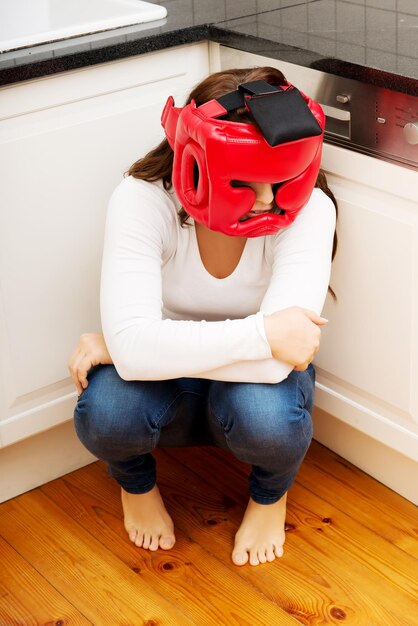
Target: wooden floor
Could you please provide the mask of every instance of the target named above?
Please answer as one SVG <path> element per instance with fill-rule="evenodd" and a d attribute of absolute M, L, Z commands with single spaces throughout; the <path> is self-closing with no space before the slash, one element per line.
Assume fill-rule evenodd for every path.
<path fill-rule="evenodd" d="M 58 625 L 133 626 L 181 625 L 272 626 L 303 624 L 334 624 L 374 626 L 418 626 L 417 582 L 418 530 L 418 508 L 315 442 L 311 447 L 297 480 L 289 494 L 284 558 L 261 566 L 234 567 L 230 559 L 232 541 L 247 501 L 246 468 L 223 451 L 210 448 L 157 451 L 160 487 L 176 526 L 177 543 L 172 551 L 147 552 L 137 548 L 127 540 L 122 522 L 119 489 L 107 475 L 104 465 L 97 462 L 0 505 L 0 626 Z"/>

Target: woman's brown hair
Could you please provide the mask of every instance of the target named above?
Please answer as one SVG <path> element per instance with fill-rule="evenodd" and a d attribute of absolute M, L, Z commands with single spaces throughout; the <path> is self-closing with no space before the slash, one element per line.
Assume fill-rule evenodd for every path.
<path fill-rule="evenodd" d="M 263 80 L 274 86 L 279 86 L 286 83 L 285 76 L 277 69 L 269 66 L 252 68 L 224 70 L 210 75 L 195 87 L 189 95 L 186 104 L 194 100 L 197 106 L 237 89 L 240 84 L 257 80 Z M 165 138 L 157 147 L 148 152 L 145 156 L 134 163 L 127 171 L 127 175 L 150 182 L 162 180 L 165 189 L 169 190 L 172 186 L 173 150 Z M 338 209 L 336 199 L 328 186 L 326 177 L 324 172 L 320 169 L 315 186 L 319 188 L 332 199 L 337 213 Z M 244 107 L 227 116 L 230 121 L 253 122 Z M 187 223 L 188 215 L 183 208 L 179 212 L 179 218 L 182 226 Z M 335 231 L 334 236 L 332 255 L 333 260 L 337 249 L 337 235 Z M 331 294 L 335 298 L 333 290 L 329 288 Z"/>

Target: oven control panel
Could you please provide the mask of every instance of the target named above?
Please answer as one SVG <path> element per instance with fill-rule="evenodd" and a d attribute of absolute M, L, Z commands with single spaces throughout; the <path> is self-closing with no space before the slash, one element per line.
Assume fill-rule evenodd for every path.
<path fill-rule="evenodd" d="M 321 104 L 326 115 L 325 141 L 418 171 L 418 97 L 335 75 L 312 68 L 286 62 L 279 58 L 276 66 L 282 70 L 287 79 L 302 91 Z M 242 55 L 239 51 L 224 48 L 229 58 L 226 67 L 238 61 L 237 66 L 241 65 L 236 55 Z M 248 58 L 253 57 L 256 65 L 266 64 L 267 58 L 245 53 L 247 64 Z"/>
<path fill-rule="evenodd" d="M 418 120 L 406 123 L 404 127 L 403 133 L 405 139 L 409 144 L 414 145 L 418 144 Z"/>
<path fill-rule="evenodd" d="M 327 117 L 326 126 L 326 141 L 338 144 L 387 160 L 394 161 L 409 168 L 418 169 L 418 97 L 345 79 L 324 74 L 313 97 L 322 104 Z"/>
<path fill-rule="evenodd" d="M 288 77 L 301 89 L 322 105 L 326 116 L 325 141 L 336 144 L 414 169 L 418 169 L 418 97 L 367 84 L 307 68 L 288 64 L 291 70 L 287 72 Z"/>
<path fill-rule="evenodd" d="M 383 89 L 376 89 L 376 99 L 375 103 L 376 115 L 375 136 L 377 149 L 389 154 L 398 155 L 403 158 L 414 162 L 418 162 L 418 98 L 401 93 Z"/>

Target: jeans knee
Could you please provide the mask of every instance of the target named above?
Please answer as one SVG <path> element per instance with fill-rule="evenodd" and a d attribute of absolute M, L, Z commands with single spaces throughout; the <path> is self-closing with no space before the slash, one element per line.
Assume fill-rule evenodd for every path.
<path fill-rule="evenodd" d="M 248 413 L 234 425 L 235 433 L 230 432 L 228 436 L 241 446 L 258 452 L 261 456 L 266 455 L 272 456 L 276 455 L 291 462 L 304 455 L 308 448 L 312 438 L 312 418 L 307 410 L 294 408 L 290 411 L 281 410 L 278 406 L 275 411 L 269 410 L 262 411 L 262 416 L 258 413 L 252 415 Z"/>
<path fill-rule="evenodd" d="M 114 453 L 118 448 L 123 449 L 128 453 L 133 441 L 140 447 L 142 441 L 146 441 L 148 448 L 152 435 L 152 428 L 141 419 L 140 406 L 135 406 L 125 388 L 125 394 L 119 387 L 131 384 L 119 378 L 113 367 L 107 366 L 99 368 L 94 368 L 89 375 L 89 384 L 79 397 L 74 413 L 74 421 L 76 433 L 80 440 L 87 449 L 100 458 L 111 452 Z"/>
<path fill-rule="evenodd" d="M 301 409 L 295 411 L 294 418 L 287 421 L 287 427 L 282 439 L 282 445 L 286 451 L 287 457 L 296 457 L 296 459 L 305 455 L 312 440 L 313 434 L 313 424 L 311 414 L 305 409 Z"/>
<path fill-rule="evenodd" d="M 301 393 L 296 378 L 274 385 L 236 383 L 218 389 L 210 398 L 211 406 L 214 414 L 224 430 L 225 435 L 231 448 L 242 451 L 247 450 L 253 457 L 262 458 L 264 454 L 270 457 L 276 455 L 291 462 L 295 461 L 306 453 L 312 438 L 312 422 L 310 411 L 311 401 L 307 402 L 306 389 Z"/>
<path fill-rule="evenodd" d="M 111 438 L 114 434 L 113 413 L 109 410 L 109 406 L 105 403 L 104 399 L 87 388 L 78 399 L 74 412 L 74 423 L 77 434 L 82 443 L 90 450 L 98 445 L 99 447 L 102 441 Z"/>

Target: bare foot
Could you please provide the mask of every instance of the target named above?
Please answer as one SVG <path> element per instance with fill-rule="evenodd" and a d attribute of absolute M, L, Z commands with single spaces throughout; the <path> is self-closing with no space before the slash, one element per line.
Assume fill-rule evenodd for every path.
<path fill-rule="evenodd" d="M 283 553 L 283 546 L 285 539 L 284 524 L 285 526 L 286 504 L 287 493 L 280 500 L 273 504 L 259 504 L 250 499 L 240 527 L 236 535 L 232 558 L 234 564 L 242 566 L 248 562 L 252 565 L 273 561 L 277 557 L 281 557 Z"/>
<path fill-rule="evenodd" d="M 165 507 L 158 488 L 156 485 L 151 491 L 143 494 L 134 494 L 128 493 L 122 489 L 122 503 L 124 514 L 124 523 L 130 539 L 136 546 L 155 551 L 159 548 L 168 550 L 174 546 L 175 542 L 174 528 L 173 523 Z"/>

